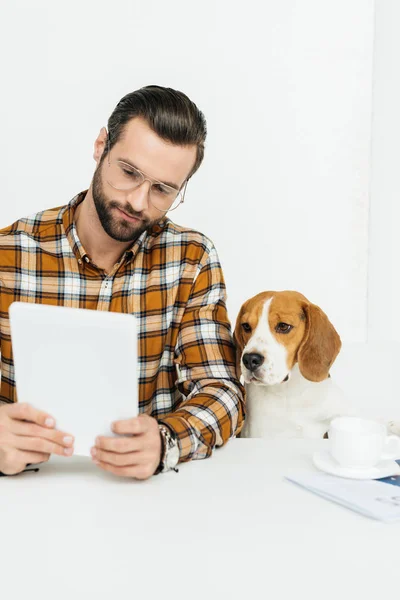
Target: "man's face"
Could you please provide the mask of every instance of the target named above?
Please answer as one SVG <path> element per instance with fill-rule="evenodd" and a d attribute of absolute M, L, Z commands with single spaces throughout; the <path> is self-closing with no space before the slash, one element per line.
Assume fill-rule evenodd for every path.
<path fill-rule="evenodd" d="M 149 202 L 150 181 L 145 181 L 136 189 L 129 191 L 123 191 L 115 189 L 107 183 L 108 161 L 120 160 L 131 164 L 150 177 L 161 182 L 171 184 L 180 188 L 193 168 L 196 158 L 196 146 L 178 146 L 165 141 L 152 131 L 144 119 L 136 117 L 126 124 L 123 136 L 112 149 L 110 154 L 101 160 L 101 155 L 103 150 L 105 133 L 97 139 L 95 147 L 95 158 L 98 164 L 93 177 L 92 186 L 92 193 L 94 202 L 101 225 L 107 234 L 115 240 L 122 242 L 128 242 L 136 240 L 141 234 L 145 230 L 161 219 L 165 213 L 160 211 Z"/>

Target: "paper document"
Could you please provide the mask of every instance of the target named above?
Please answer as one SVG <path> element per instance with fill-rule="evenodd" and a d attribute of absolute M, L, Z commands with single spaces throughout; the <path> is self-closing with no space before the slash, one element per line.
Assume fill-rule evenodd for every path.
<path fill-rule="evenodd" d="M 321 473 L 305 473 L 286 476 L 286 479 L 312 492 L 371 518 L 377 519 L 386 522 L 400 521 L 400 475 L 372 480 L 352 480 Z"/>

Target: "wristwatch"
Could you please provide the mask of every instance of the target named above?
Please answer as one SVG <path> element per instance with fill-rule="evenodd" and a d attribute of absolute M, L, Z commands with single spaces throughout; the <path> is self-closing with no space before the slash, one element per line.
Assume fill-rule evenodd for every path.
<path fill-rule="evenodd" d="M 176 466 L 179 460 L 179 448 L 178 441 L 176 436 L 167 426 L 163 424 L 159 424 L 159 428 L 162 441 L 162 450 L 160 464 L 156 473 L 168 471 L 172 469 L 178 472 Z"/>

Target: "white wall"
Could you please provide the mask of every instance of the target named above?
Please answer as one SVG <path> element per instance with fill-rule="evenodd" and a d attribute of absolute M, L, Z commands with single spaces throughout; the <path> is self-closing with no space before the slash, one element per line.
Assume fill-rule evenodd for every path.
<path fill-rule="evenodd" d="M 374 62 L 374 85 L 373 98 L 371 196 L 369 302 L 369 337 L 371 341 L 384 339 L 400 342 L 400 323 L 398 306 L 400 295 L 400 237 L 399 233 L 400 215 L 400 169 L 399 165 L 400 155 L 399 147 L 400 137 L 400 39 L 399 35 L 400 7 L 398 0 L 376 0 L 376 24 Z"/>
<path fill-rule="evenodd" d="M 48 207 L 63 205 L 90 183 L 95 164 L 92 158 L 94 140 L 120 98 L 133 89 L 152 83 L 183 89 L 205 112 L 209 128 L 206 161 L 188 188 L 187 204 L 172 215 L 178 223 L 190 225 L 209 235 L 217 245 L 226 275 L 230 317 L 233 322 L 241 303 L 256 292 L 271 289 L 298 289 L 325 310 L 345 340 L 361 341 L 366 338 L 367 301 L 368 214 L 373 34 L 373 0 L 270 0 L 189 2 L 184 0 L 134 2 L 119 0 L 98 2 L 26 2 L 1 3 L 0 20 L 3 24 L 0 51 L 3 57 L 1 106 L 2 126 L 0 188 L 2 192 L 0 226 L 5 226 L 21 216 Z"/>

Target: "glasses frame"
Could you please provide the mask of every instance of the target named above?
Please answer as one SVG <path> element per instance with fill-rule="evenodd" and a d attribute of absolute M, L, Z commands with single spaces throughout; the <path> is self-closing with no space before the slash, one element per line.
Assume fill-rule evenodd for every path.
<path fill-rule="evenodd" d="M 166 210 L 161 209 L 154 205 L 151 199 L 151 186 L 148 193 L 148 200 L 151 205 L 157 210 L 165 214 L 170 211 L 176 210 L 180 205 L 184 203 L 185 195 L 187 186 L 189 179 L 188 177 L 179 189 L 177 195 L 181 193 L 181 200 L 179 202 L 174 208 L 169 208 Z M 146 174 L 136 167 L 134 167 L 136 171 L 138 171 L 143 178 L 143 182 L 127 190 L 122 190 L 112 185 L 107 178 L 107 182 L 110 186 L 119 191 L 131 191 L 140 187 L 145 181 L 149 181 L 151 185 L 156 183 L 161 184 L 176 191 L 176 189 L 171 187 L 159 180 L 150 178 Z M 107 133 L 108 157 L 108 163 L 111 167 L 110 154 L 110 136 L 108 131 Z M 132 165 L 123 161 L 116 160 L 112 162 L 117 162 L 127 166 L 132 169 Z M 183 194 L 181 192 L 183 189 Z"/>

